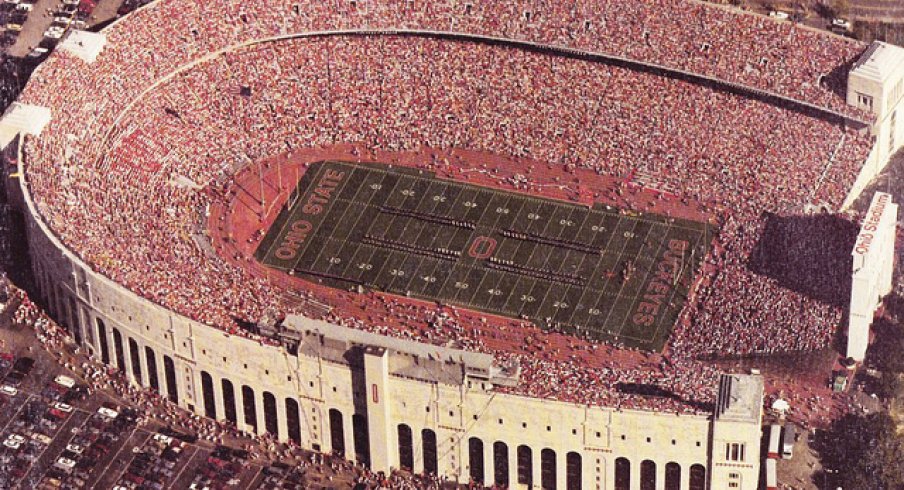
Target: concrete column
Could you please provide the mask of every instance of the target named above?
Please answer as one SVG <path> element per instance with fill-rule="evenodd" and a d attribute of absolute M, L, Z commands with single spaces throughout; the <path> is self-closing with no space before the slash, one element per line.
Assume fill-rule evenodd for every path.
<path fill-rule="evenodd" d="M 376 471 L 384 471 L 388 473 L 397 457 L 397 451 L 393 451 L 393 443 L 394 438 L 391 433 L 391 416 L 388 383 L 388 362 L 389 354 L 385 349 L 374 347 L 369 347 L 365 350 L 364 359 L 368 425 L 371 459 L 371 470 Z"/>
<path fill-rule="evenodd" d="M 85 334 L 83 326 L 84 322 L 84 317 L 82 314 L 82 309 L 77 300 L 70 306 L 74 306 L 75 308 L 72 312 L 73 321 L 75 322 L 74 326 L 74 332 L 78 332 L 78 337 L 81 338 L 81 342 L 84 343 L 85 339 Z"/>
<path fill-rule="evenodd" d="M 286 397 L 278 394 L 274 392 L 275 400 L 277 421 L 278 439 L 281 441 L 288 441 L 288 423 L 286 407 Z"/>
<path fill-rule="evenodd" d="M 353 408 L 345 411 L 341 411 L 343 422 L 343 433 L 345 449 L 345 458 L 349 461 L 358 461 L 356 454 L 356 448 L 354 442 L 354 421 L 353 414 L 354 416 Z"/>
<path fill-rule="evenodd" d="M 191 369 L 189 372 L 194 395 L 193 400 L 193 404 L 195 408 L 194 413 L 200 416 L 204 417 L 206 412 L 204 397 L 202 377 L 201 375 L 202 369 Z"/>
<path fill-rule="evenodd" d="M 583 488 L 593 490 L 597 489 L 598 482 L 601 489 L 606 490 L 611 489 L 613 486 L 609 484 L 607 477 L 607 460 L 602 454 L 592 453 L 586 453 L 582 459 L 582 463 L 584 471 L 583 480 L 584 484 Z M 597 482 L 596 477 L 599 477 L 599 481 Z M 599 463 L 596 462 L 599 458 Z"/>
<path fill-rule="evenodd" d="M 567 451 L 557 450 L 555 454 L 556 486 L 557 490 L 566 490 L 567 472 L 566 459 Z"/>
<path fill-rule="evenodd" d="M 145 345 L 136 338 L 136 343 L 138 352 L 136 353 L 139 360 L 141 376 L 142 376 L 142 386 L 146 387 L 150 386 L 150 381 L 148 368 L 147 364 L 147 360 L 145 355 Z"/>
<path fill-rule="evenodd" d="M 164 373 L 162 370 L 162 358 L 157 352 L 154 346 L 150 346 L 152 351 L 154 352 L 154 361 L 155 367 L 154 372 L 156 376 L 158 388 L 158 393 L 162 396 L 166 396 Z M 144 356 L 146 365 L 147 363 L 147 351 L 145 350 Z M 150 385 L 150 379 L 151 369 L 148 370 L 149 378 L 149 387 Z"/>
<path fill-rule="evenodd" d="M 222 388 L 222 378 L 211 375 L 211 379 L 213 387 L 213 392 L 216 420 L 225 420 L 225 403 Z"/>
<path fill-rule="evenodd" d="M 438 426 L 437 431 L 439 463 L 439 473 L 448 475 L 459 483 L 467 483 L 468 479 L 468 474 L 465 468 L 466 459 L 463 454 L 466 456 L 466 441 L 450 431 L 442 430 Z"/>
<path fill-rule="evenodd" d="M 263 394 L 264 390 L 260 389 L 255 389 L 254 393 L 255 401 L 255 415 L 258 429 L 256 434 L 264 434 L 266 431 L 265 419 L 264 414 L 264 407 Z"/>
<path fill-rule="evenodd" d="M 95 333 L 97 333 L 96 344 L 98 358 L 102 363 L 103 350 L 101 346 L 101 334 L 106 342 L 110 365 L 116 366 L 116 357 L 115 346 L 112 335 L 112 327 L 101 317 L 96 317 L 94 323 Z M 104 327 L 103 332 L 100 331 L 98 320 L 103 323 Z"/>
<path fill-rule="evenodd" d="M 95 342 L 96 336 L 96 332 L 92 317 L 87 307 L 82 307 L 82 316 L 85 322 L 85 327 L 83 330 L 83 345 L 91 349 L 91 353 L 97 352 Z"/>
<path fill-rule="evenodd" d="M 413 473 L 418 474 L 423 473 L 424 469 L 424 457 L 422 433 L 420 429 L 412 427 L 412 442 L 413 464 Z"/>
<path fill-rule="evenodd" d="M 518 444 L 510 444 L 508 447 L 508 460 L 509 482 L 509 488 L 515 489 L 524 487 L 518 483 L 517 450 Z"/>
<path fill-rule="evenodd" d="M 230 379 L 233 384 L 233 390 L 236 407 L 236 415 L 237 423 L 236 425 L 239 430 L 244 430 L 247 432 L 252 432 L 250 427 L 246 425 L 244 413 L 244 397 L 241 383 L 238 383 Z"/>
<path fill-rule="evenodd" d="M 484 481 L 487 486 L 490 486 L 495 483 L 494 458 L 492 443 L 490 440 L 484 440 L 483 439 L 484 469 Z"/>
<path fill-rule="evenodd" d="M 299 419 L 301 435 L 301 446 L 305 448 L 312 449 L 314 443 L 323 448 L 324 434 L 326 434 L 325 427 L 326 422 L 322 415 L 322 411 L 318 405 L 303 403 L 302 398 L 296 398 L 299 404 Z"/>
<path fill-rule="evenodd" d="M 604 482 L 604 488 L 609 489 L 615 489 L 615 463 L 616 457 L 611 456 L 608 458 L 604 457 L 602 462 L 601 471 L 603 475 L 602 481 Z"/>
<path fill-rule="evenodd" d="M 630 489 L 633 490 L 640 490 L 641 466 L 642 460 L 632 460 L 629 458 L 631 465 L 631 469 L 630 476 L 631 474 Z"/>
<path fill-rule="evenodd" d="M 57 317 L 63 324 L 66 329 L 71 328 L 69 324 L 69 318 L 66 313 L 67 309 L 66 302 L 66 294 L 67 290 L 64 285 L 60 284 L 57 291 Z"/>
<path fill-rule="evenodd" d="M 532 466 L 533 482 L 533 488 L 541 488 L 542 479 L 541 478 L 542 475 L 541 470 L 541 454 L 542 448 L 531 447 Z"/>
<path fill-rule="evenodd" d="M 656 490 L 664 490 L 665 486 L 665 467 L 667 463 L 657 461 L 656 472 Z"/>

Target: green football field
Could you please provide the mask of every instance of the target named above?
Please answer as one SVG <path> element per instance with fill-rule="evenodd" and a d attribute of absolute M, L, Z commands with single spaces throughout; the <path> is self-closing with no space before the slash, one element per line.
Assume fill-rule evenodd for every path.
<path fill-rule="evenodd" d="M 528 318 L 539 326 L 650 350 L 661 350 L 686 299 L 697 266 L 708 250 L 714 230 L 706 223 L 631 213 L 600 205 L 591 207 L 442 179 L 413 169 L 330 161 L 312 164 L 256 251 L 256 259 L 268 266 L 338 288 L 362 287 L 517 318 Z"/>

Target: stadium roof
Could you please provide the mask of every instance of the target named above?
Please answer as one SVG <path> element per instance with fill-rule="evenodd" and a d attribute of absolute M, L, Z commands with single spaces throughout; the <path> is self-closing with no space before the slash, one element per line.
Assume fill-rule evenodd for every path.
<path fill-rule="evenodd" d="M 904 48 L 878 41 L 876 41 L 866 50 L 858 60 L 852 72 L 857 75 L 878 82 L 882 82 L 889 79 L 898 70 L 900 65 L 904 65 Z"/>
<path fill-rule="evenodd" d="M 724 374 L 722 378 L 717 403 L 716 418 L 741 421 L 754 420 L 759 420 L 764 390 L 764 382 L 762 377 L 757 375 L 731 374 Z"/>
<path fill-rule="evenodd" d="M 93 63 L 104 47 L 107 41 L 105 35 L 88 31 L 72 30 L 60 45 L 62 49 L 72 54 L 87 63 Z"/>
<path fill-rule="evenodd" d="M 298 315 L 287 315 L 283 325 L 293 331 L 306 335 L 316 335 L 328 340 L 347 345 L 373 346 L 416 357 L 434 361 L 454 363 L 464 365 L 466 373 L 490 380 L 498 384 L 509 385 L 515 383 L 518 377 L 517 367 L 507 372 L 495 365 L 493 356 L 488 354 L 434 345 L 386 336 L 311 319 Z M 314 347 L 318 352 L 322 353 L 322 348 Z"/>
<path fill-rule="evenodd" d="M 50 109 L 40 106 L 18 103 L 13 103 L 7 110 L 0 120 L 0 148 L 6 147 L 18 133 L 23 133 L 36 136 L 40 135 L 46 125 L 50 122 L 51 116 Z"/>

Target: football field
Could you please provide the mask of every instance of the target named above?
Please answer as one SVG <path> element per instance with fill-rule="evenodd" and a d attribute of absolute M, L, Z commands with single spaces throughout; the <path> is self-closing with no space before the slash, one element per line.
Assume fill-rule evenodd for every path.
<path fill-rule="evenodd" d="M 414 169 L 330 161 L 311 165 L 255 253 L 261 264 L 342 289 L 361 287 L 512 317 L 529 319 L 539 326 L 649 350 L 661 350 L 684 303 L 697 266 L 708 250 L 714 229 L 708 224 L 647 214 L 626 213 L 602 205 L 588 206 L 442 179 Z"/>

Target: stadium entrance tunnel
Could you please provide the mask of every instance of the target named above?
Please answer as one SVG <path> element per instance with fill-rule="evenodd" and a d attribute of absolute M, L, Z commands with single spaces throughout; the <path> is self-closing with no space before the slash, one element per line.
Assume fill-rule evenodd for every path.
<path fill-rule="evenodd" d="M 445 174 L 393 157 L 362 162 L 339 154 L 337 159 L 320 159 L 299 164 L 283 161 L 249 168 L 263 172 L 238 178 L 228 228 L 234 242 L 246 242 L 242 254 L 270 279 L 277 278 L 299 295 L 328 288 L 362 293 L 372 292 L 461 307 L 502 317 L 529 320 L 543 329 L 655 351 L 662 349 L 690 291 L 698 266 L 709 250 L 715 228 L 704 220 L 630 211 L 586 199 L 579 178 L 573 188 L 559 185 L 551 193 L 542 181 L 513 186 L 505 171 L 524 171 L 524 165 L 495 156 L 480 158 L 479 162 L 498 162 L 500 171 L 485 171 L 483 179 L 471 179 L 467 172 L 479 166 L 467 157 L 456 167 L 460 175 Z M 246 240 L 236 240 L 250 226 L 257 227 Z M 558 175 L 545 177 L 555 182 Z"/>
<path fill-rule="evenodd" d="M 837 215 L 827 214 L 782 216 L 766 212 L 761 219 L 762 233 L 749 258 L 748 266 L 754 272 L 774 279 L 779 285 L 825 303 L 845 308 L 851 298 L 852 264 L 851 253 L 859 228 L 857 224 Z"/>

